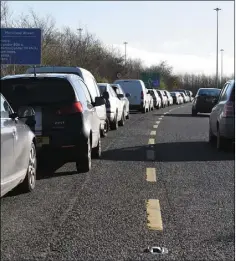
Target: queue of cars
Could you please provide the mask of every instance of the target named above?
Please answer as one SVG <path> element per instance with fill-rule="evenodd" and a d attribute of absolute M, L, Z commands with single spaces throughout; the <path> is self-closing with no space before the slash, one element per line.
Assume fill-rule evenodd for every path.
<path fill-rule="evenodd" d="M 174 100 L 168 91 L 162 90 L 147 89 L 141 80 L 117 80 L 113 83 L 97 83 L 93 75 L 85 69 L 77 67 L 48 67 L 29 68 L 25 74 L 5 76 L 1 80 L 1 197 L 18 185 L 25 191 L 32 191 L 35 187 L 36 181 L 37 159 L 46 152 L 50 160 L 51 153 L 60 152 L 75 162 L 78 172 L 88 172 L 92 166 L 92 158 L 100 158 L 102 149 L 101 138 L 106 136 L 110 129 L 115 130 L 120 126 L 124 126 L 125 122 L 130 116 L 130 109 L 135 109 L 144 113 L 152 110 L 172 105 Z"/>

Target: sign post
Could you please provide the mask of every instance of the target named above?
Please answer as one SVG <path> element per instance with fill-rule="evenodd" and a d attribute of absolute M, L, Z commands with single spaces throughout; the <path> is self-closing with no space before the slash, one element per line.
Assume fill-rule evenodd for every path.
<path fill-rule="evenodd" d="M 6 65 L 37 65 L 41 64 L 41 29 L 37 28 L 1 28 L 1 58 L 0 63 Z"/>

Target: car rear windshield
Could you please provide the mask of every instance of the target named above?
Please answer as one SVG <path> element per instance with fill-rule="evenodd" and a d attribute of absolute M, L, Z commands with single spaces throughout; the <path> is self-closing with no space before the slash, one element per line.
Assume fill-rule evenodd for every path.
<path fill-rule="evenodd" d="M 200 89 L 198 93 L 199 96 L 217 96 L 215 97 L 219 96 L 221 90 L 219 89 Z"/>
<path fill-rule="evenodd" d="M 75 94 L 73 88 L 70 83 L 70 82 L 64 79 L 58 78 L 48 78 L 20 78 L 1 80 L 1 89 L 3 94 L 9 102 L 14 108 L 14 104 L 31 105 L 41 104 L 64 103 L 71 102 L 75 101 Z"/>

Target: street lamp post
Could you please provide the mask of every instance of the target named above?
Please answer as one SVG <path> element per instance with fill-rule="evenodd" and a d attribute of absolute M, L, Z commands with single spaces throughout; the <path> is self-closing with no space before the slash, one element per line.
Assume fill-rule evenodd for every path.
<path fill-rule="evenodd" d="M 216 88 L 218 88 L 218 79 L 219 81 L 218 76 L 218 52 L 219 54 L 218 45 L 218 12 L 222 9 L 218 8 L 213 9 L 217 12 L 217 35 L 216 50 Z"/>
<path fill-rule="evenodd" d="M 222 87 L 223 72 L 223 55 L 224 49 L 219 50 L 221 51 L 221 72 L 220 83 Z"/>
<path fill-rule="evenodd" d="M 83 29 L 82 28 L 78 28 L 77 31 L 79 31 L 79 38 L 81 42 L 82 35 L 82 31 Z"/>
<path fill-rule="evenodd" d="M 126 66 L 127 52 L 126 45 L 127 47 L 128 42 L 124 42 L 125 48 L 125 66 Z"/>

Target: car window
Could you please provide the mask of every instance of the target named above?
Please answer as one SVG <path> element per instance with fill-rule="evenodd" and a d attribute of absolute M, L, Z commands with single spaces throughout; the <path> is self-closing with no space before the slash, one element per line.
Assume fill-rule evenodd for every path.
<path fill-rule="evenodd" d="M 95 102 L 95 97 L 100 96 L 99 92 L 98 94 L 97 86 L 94 81 L 92 77 L 90 76 L 86 76 L 84 79 L 85 83 L 87 86 L 90 92 L 91 96 L 93 102 Z"/>
<path fill-rule="evenodd" d="M 102 96 L 104 92 L 108 90 L 107 89 L 105 85 L 98 85 L 100 92 L 100 93 Z"/>
<path fill-rule="evenodd" d="M 220 89 L 200 89 L 198 93 L 199 96 L 213 96 L 218 97 L 221 91 Z"/>
<path fill-rule="evenodd" d="M 109 86 L 108 90 L 109 88 L 109 91 L 113 97 L 117 97 L 117 95 L 111 86 Z"/>
<path fill-rule="evenodd" d="M 77 94 L 78 95 L 80 100 L 82 99 L 82 100 L 86 99 L 86 103 L 87 102 L 91 104 L 92 102 L 90 94 L 86 85 L 82 80 L 78 78 L 75 84 L 75 87 Z M 82 90 L 82 94 L 81 92 Z"/>
<path fill-rule="evenodd" d="M 62 103 L 75 101 L 75 93 L 73 88 L 68 80 L 63 78 L 49 77 L 34 77 L 30 78 L 18 78 L 2 80 L 1 83 L 1 89 L 2 93 L 6 98 L 12 106 L 15 111 L 18 111 L 18 106 L 29 105 L 43 104 Z"/>
<path fill-rule="evenodd" d="M 235 84 L 231 83 L 227 86 L 226 92 L 225 90 L 226 99 L 229 100 L 230 100 L 232 91 L 234 90 L 234 85 Z"/>
<path fill-rule="evenodd" d="M 5 100 L 3 96 L 1 94 L 1 118 L 9 118 L 11 113 L 12 113 L 11 107 L 10 107 L 9 103 Z"/>
<path fill-rule="evenodd" d="M 226 83 L 220 93 L 219 102 L 222 101 L 226 101 L 227 99 L 227 92 L 226 94 L 227 90 L 227 89 L 229 85 L 229 83 Z"/>

